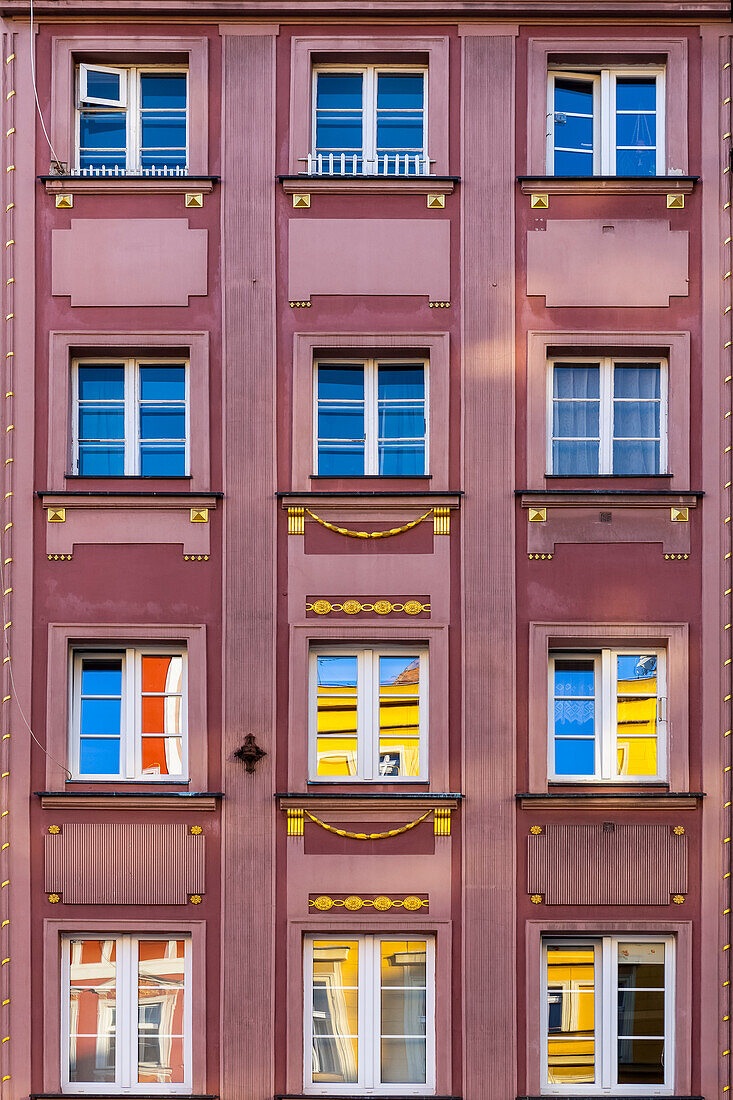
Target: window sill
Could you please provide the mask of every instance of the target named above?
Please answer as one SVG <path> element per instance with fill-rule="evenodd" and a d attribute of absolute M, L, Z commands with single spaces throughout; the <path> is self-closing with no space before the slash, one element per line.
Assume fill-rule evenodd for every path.
<path fill-rule="evenodd" d="M 43 809 L 55 810 L 70 809 L 137 810 L 144 809 L 165 809 L 211 811 L 215 810 L 219 801 L 224 797 L 223 792 L 200 792 L 149 790 L 121 791 L 105 791 L 93 790 L 77 791 L 67 790 L 55 792 L 51 791 L 35 792 Z"/>
<path fill-rule="evenodd" d="M 699 499 L 704 496 L 704 492 L 699 490 L 691 490 L 684 492 L 663 488 L 647 488 L 641 489 L 625 488 L 609 489 L 604 487 L 594 488 L 571 488 L 565 489 L 552 487 L 547 489 L 533 490 L 515 490 L 515 495 L 520 497 L 522 507 L 531 508 L 555 504 L 573 508 L 584 507 L 594 508 L 600 505 L 612 505 L 616 507 L 652 507 L 667 508 L 674 504 L 682 507 L 695 508 Z"/>
<path fill-rule="evenodd" d="M 611 790 L 606 789 L 595 791 L 584 790 L 580 791 L 553 791 L 534 793 L 521 793 L 514 796 L 522 809 L 543 810 L 591 809 L 675 810 L 694 810 L 705 796 L 703 792 L 671 792 L 667 789 L 631 790 Z"/>
<path fill-rule="evenodd" d="M 700 178 L 695 176 L 615 177 L 604 176 L 584 177 L 563 177 L 539 176 L 518 176 L 517 180 L 524 195 L 540 192 L 550 195 L 595 195 L 599 194 L 626 195 L 690 194 Z"/>
<path fill-rule="evenodd" d="M 207 194 L 213 192 L 215 183 L 219 181 L 219 176 L 181 176 L 177 177 L 123 176 L 110 176 L 88 177 L 70 174 L 37 177 L 45 186 L 46 194 L 182 194 L 193 192 Z"/>
<path fill-rule="evenodd" d="M 331 792 L 286 793 L 281 792 L 274 794 L 280 810 L 295 809 L 342 810 L 346 808 L 350 810 L 398 809 L 421 810 L 440 808 L 456 810 L 464 796 L 459 793 L 400 792 L 373 792 L 364 790 L 344 793 Z"/>
<path fill-rule="evenodd" d="M 452 193 L 461 177 L 443 176 L 409 176 L 401 177 L 379 176 L 310 176 L 305 174 L 277 176 L 285 194 L 388 194 L 419 195 L 436 194 L 445 196 Z"/>

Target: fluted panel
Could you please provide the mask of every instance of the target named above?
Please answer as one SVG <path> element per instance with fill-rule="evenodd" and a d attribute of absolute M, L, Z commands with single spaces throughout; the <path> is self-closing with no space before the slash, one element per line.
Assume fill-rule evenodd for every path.
<path fill-rule="evenodd" d="M 668 825 L 615 825 L 612 830 L 594 825 L 547 825 L 542 834 L 529 836 L 527 840 L 528 854 L 527 891 L 531 894 L 542 894 L 546 904 L 559 905 L 635 904 L 640 905 L 669 905 L 670 895 L 686 893 L 688 888 L 687 835 L 676 835 Z"/>
<path fill-rule="evenodd" d="M 45 890 L 49 893 L 60 893 L 66 904 L 187 904 L 189 894 L 202 894 L 205 890 L 204 835 L 190 835 L 186 824 L 71 823 L 63 826 L 63 832 L 45 837 Z"/>

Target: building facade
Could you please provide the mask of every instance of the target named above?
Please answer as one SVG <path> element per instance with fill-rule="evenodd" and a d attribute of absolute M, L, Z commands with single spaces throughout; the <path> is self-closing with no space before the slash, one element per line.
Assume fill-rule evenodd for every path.
<path fill-rule="evenodd" d="M 308 1097 L 530 1100 L 544 1096 L 715 1099 L 731 1086 L 731 504 L 733 28 L 727 0 L 378 0 L 346 6 L 327 0 L 36 0 L 2 0 L 3 162 L 3 682 L 0 733 L 0 1092 L 3 1100 L 188 1096 L 200 1100 L 304 1100 Z"/>

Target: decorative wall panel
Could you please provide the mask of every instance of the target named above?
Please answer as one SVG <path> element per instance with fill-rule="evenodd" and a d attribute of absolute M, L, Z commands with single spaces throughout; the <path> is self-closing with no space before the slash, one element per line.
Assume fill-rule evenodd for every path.
<path fill-rule="evenodd" d="M 548 219 L 544 230 L 529 231 L 527 235 L 527 295 L 544 295 L 547 306 L 668 306 L 670 296 L 688 296 L 688 232 L 673 231 L 667 220 L 562 220 Z"/>
<path fill-rule="evenodd" d="M 45 892 L 60 894 L 65 904 L 187 904 L 189 894 L 202 894 L 205 890 L 204 835 L 192 835 L 185 824 L 70 823 L 63 825 L 61 833 L 47 835 L 45 839 Z"/>
<path fill-rule="evenodd" d="M 207 294 L 207 229 L 189 229 L 189 219 L 72 219 L 70 229 L 52 230 L 52 295 L 70 295 L 72 306 L 143 306 L 188 305 L 189 296 Z"/>
<path fill-rule="evenodd" d="M 405 219 L 291 219 L 289 226 L 289 300 L 307 300 L 313 295 L 424 295 L 433 300 L 450 300 L 450 225 L 447 220 Z"/>
<path fill-rule="evenodd" d="M 540 834 L 527 836 L 528 867 L 527 892 L 533 895 L 543 895 L 546 905 L 669 905 L 671 895 L 684 895 L 687 891 L 688 879 L 687 836 L 666 825 L 588 825 L 546 825 Z"/>

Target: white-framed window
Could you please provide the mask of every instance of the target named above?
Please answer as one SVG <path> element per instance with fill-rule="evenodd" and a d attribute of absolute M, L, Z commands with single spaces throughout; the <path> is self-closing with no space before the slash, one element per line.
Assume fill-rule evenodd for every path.
<path fill-rule="evenodd" d="M 428 363 L 420 359 L 329 359 L 316 359 L 314 367 L 314 467 L 320 476 L 420 476 L 428 472 Z"/>
<path fill-rule="evenodd" d="M 189 473 L 189 369 L 187 360 L 179 359 L 128 358 L 90 359 L 74 359 L 72 366 L 72 473 L 84 476 L 182 476 Z"/>
<path fill-rule="evenodd" d="M 424 780 L 427 776 L 427 648 L 419 646 L 330 646 L 314 646 L 310 653 L 310 724 L 309 767 L 311 779 L 342 781 L 378 781 Z"/>
<path fill-rule="evenodd" d="M 305 992 L 304 1031 L 304 1089 L 313 1094 L 353 1093 L 355 1089 L 368 1089 L 370 1094 L 424 1094 L 435 1090 L 435 974 L 433 937 L 407 935 L 396 930 L 388 935 L 334 935 L 306 938 L 304 953 Z"/>
<path fill-rule="evenodd" d="M 313 72 L 312 113 L 312 150 L 307 162 L 308 174 L 371 175 L 417 175 L 430 173 L 427 145 L 427 69 L 417 66 L 395 65 L 345 65 L 318 65 Z"/>
<path fill-rule="evenodd" d="M 660 1095 L 674 1091 L 674 938 L 670 937 L 629 935 L 569 938 L 549 936 L 543 939 L 543 995 L 541 1008 L 542 1060 L 542 1092 L 549 1094 L 585 1093 Z"/>
<path fill-rule="evenodd" d="M 180 782 L 188 776 L 187 745 L 187 717 L 186 650 L 180 646 L 107 649 L 76 648 L 71 655 L 71 722 L 70 769 L 74 778 L 91 780 L 167 780 Z"/>
<path fill-rule="evenodd" d="M 668 360 L 655 357 L 637 358 L 611 356 L 563 357 L 550 359 L 548 372 L 547 471 L 555 475 L 578 476 L 610 475 L 627 476 L 662 474 L 667 471 Z"/>
<path fill-rule="evenodd" d="M 91 175 L 186 175 L 188 160 L 188 73 L 187 68 L 154 66 L 107 66 L 79 63 L 77 70 L 76 137 L 77 171 Z"/>
<path fill-rule="evenodd" d="M 551 652 L 549 663 L 549 775 L 551 779 L 570 782 L 591 781 L 615 782 L 665 780 L 667 772 L 666 652 L 659 649 L 625 649 L 590 651 Z"/>
<path fill-rule="evenodd" d="M 664 68 L 652 65 L 612 68 L 565 68 L 548 72 L 547 133 L 547 172 L 556 176 L 652 176 L 665 174 Z"/>
<path fill-rule="evenodd" d="M 62 979 L 62 1083 L 63 1091 L 108 1094 L 112 1086 L 133 1093 L 186 1093 L 192 1090 L 191 1046 L 191 1009 L 190 940 L 189 936 L 110 934 L 83 934 L 63 936 L 61 965 Z"/>

